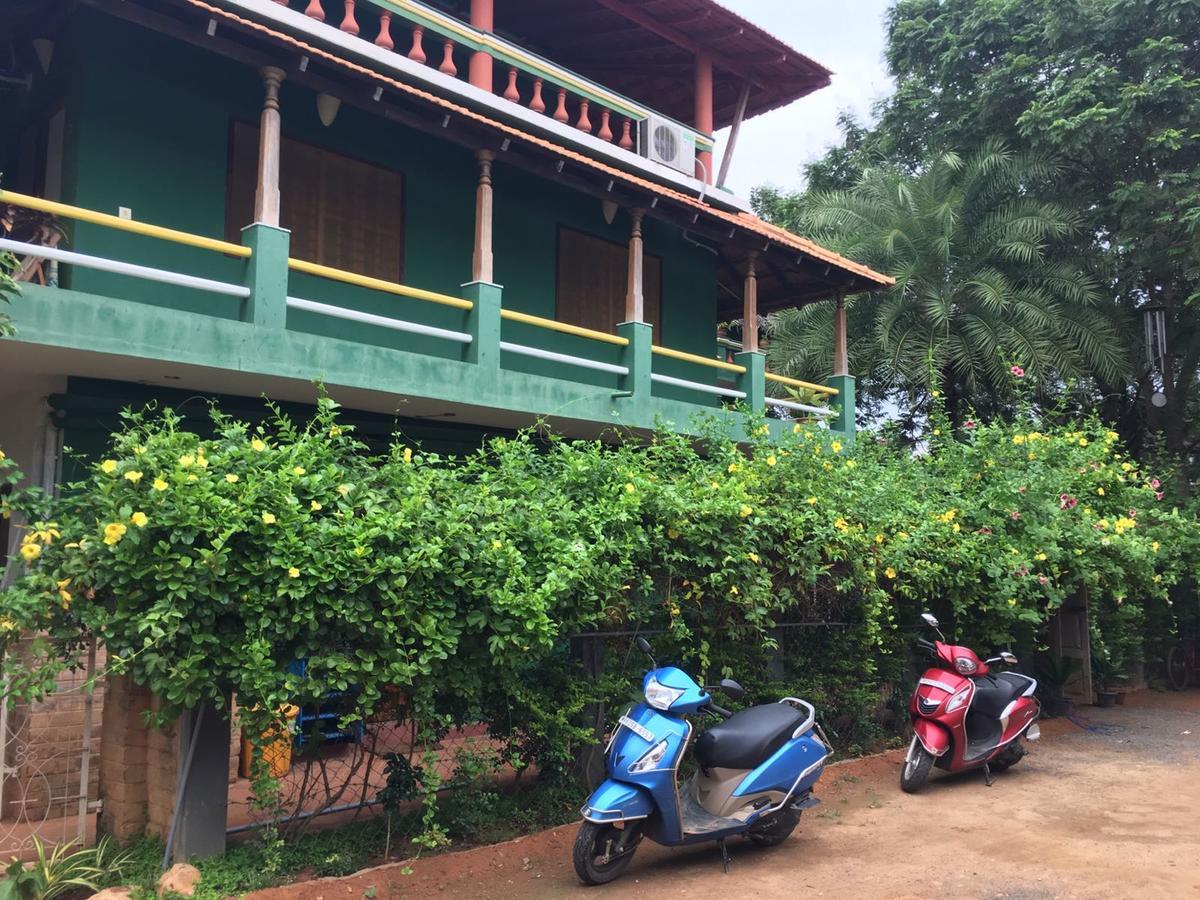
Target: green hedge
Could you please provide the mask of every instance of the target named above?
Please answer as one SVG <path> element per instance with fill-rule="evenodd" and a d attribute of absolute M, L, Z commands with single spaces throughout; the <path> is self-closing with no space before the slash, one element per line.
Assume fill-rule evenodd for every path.
<path fill-rule="evenodd" d="M 881 683 L 902 679 L 902 648 L 921 608 L 933 608 L 962 641 L 984 650 L 1042 642 L 1045 624 L 1064 599 L 1083 590 L 1108 612 L 1099 617 L 1098 652 L 1120 665 L 1138 650 L 1128 631 L 1147 614 L 1167 618 L 1168 588 L 1193 573 L 1200 528 L 1164 495 L 1161 473 L 1142 471 L 1095 421 L 1058 429 L 1031 422 L 934 428 L 918 451 L 866 434 L 853 453 L 821 429 L 797 426 L 783 446 L 736 445 L 715 431 L 699 441 L 663 432 L 646 445 L 563 440 L 531 433 L 493 441 L 467 458 L 445 458 L 396 440 L 384 456 L 370 456 L 324 399 L 311 422 L 250 426 L 216 412 L 212 439 L 189 433 L 172 413 L 128 416 L 107 457 L 55 502 L 24 492 L 8 500 L 36 521 L 21 549 L 28 575 L 0 597 L 3 643 L 34 633 L 35 654 L 5 654 L 6 672 L 18 692 L 37 694 L 89 634 L 105 642 L 110 665 L 166 698 L 165 716 L 200 703 L 224 704 L 231 690 L 248 716 L 354 685 L 360 714 L 371 711 L 387 686 L 402 686 L 418 719 L 430 730 L 482 715 L 509 744 L 513 758 L 555 772 L 592 736 L 583 711 L 630 696 L 643 663 L 621 648 L 600 677 L 584 679 L 568 638 L 596 631 L 656 630 L 665 656 L 711 678 L 729 671 L 763 693 L 796 684 L 845 721 L 852 743 L 873 737 L 862 717 L 878 700 Z M 815 620 L 837 621 L 830 629 L 776 627 Z M 287 673 L 289 662 L 308 659 L 307 679 Z M 12 461 L 0 461 L 0 480 L 16 483 Z"/>

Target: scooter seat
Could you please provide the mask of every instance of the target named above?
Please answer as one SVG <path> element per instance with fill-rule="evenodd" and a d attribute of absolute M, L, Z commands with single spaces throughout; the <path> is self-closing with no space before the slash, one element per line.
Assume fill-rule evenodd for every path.
<path fill-rule="evenodd" d="M 999 719 L 1005 708 L 1014 700 L 1036 685 L 1036 681 L 1028 676 L 1012 672 L 1005 672 L 995 675 L 987 675 L 973 678 L 975 692 L 971 704 L 971 712 L 994 719 Z"/>
<path fill-rule="evenodd" d="M 695 757 L 699 765 L 707 769 L 713 767 L 744 770 L 754 769 L 788 741 L 795 730 L 804 720 L 804 716 L 788 703 L 775 703 L 749 708 L 739 712 L 701 735 L 695 746 Z"/>

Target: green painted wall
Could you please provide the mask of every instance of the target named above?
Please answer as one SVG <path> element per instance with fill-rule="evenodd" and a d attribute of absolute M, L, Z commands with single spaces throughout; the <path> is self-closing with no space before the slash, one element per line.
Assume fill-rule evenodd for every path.
<path fill-rule="evenodd" d="M 258 74 L 248 67 L 84 9 L 73 20 L 81 59 L 69 109 L 75 152 L 68 202 L 113 214 L 123 205 L 138 219 L 218 238 L 225 234 L 229 131 L 233 120 L 257 121 L 263 91 Z M 319 124 L 313 92 L 285 81 L 281 98 L 283 134 L 405 173 L 405 283 L 457 296 L 470 273 L 477 164 L 469 151 L 344 104 L 332 128 Z M 563 225 L 614 241 L 628 240 L 628 217 L 621 213 L 611 227 L 604 222 L 598 200 L 503 164 L 496 164 L 495 279 L 505 287 L 504 306 L 549 317 L 554 316 L 557 228 Z M 646 226 L 646 251 L 663 258 L 663 327 L 656 343 L 711 356 L 716 317 L 715 257 L 686 243 L 679 229 L 651 219 Z M 79 223 L 72 232 L 72 249 L 230 282 L 242 282 L 244 261 Z M 240 300 L 79 269 L 68 279 L 71 288 L 234 320 L 239 316 Z M 293 274 L 289 294 L 458 330 L 463 327 L 464 313 Z M 461 359 L 462 349 L 451 343 L 292 311 L 288 328 L 450 359 Z M 506 325 L 504 339 L 615 362 L 618 349 L 526 327 Z M 535 374 L 567 375 L 561 365 L 505 355 L 504 366 Z M 698 380 L 712 380 L 701 367 L 664 361 L 663 371 Z M 572 368 L 568 377 L 604 387 L 616 384 L 612 376 Z M 668 389 L 662 394 L 709 405 L 714 397 Z"/>

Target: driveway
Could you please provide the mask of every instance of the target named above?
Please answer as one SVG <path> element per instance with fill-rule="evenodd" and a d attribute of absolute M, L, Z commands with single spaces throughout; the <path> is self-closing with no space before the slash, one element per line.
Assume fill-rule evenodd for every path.
<path fill-rule="evenodd" d="M 1179 694 L 1135 693 L 1126 705 L 1109 709 L 1083 707 L 1073 720 L 1044 722 L 1043 735 L 1020 764 L 986 787 L 980 772 L 951 776 L 936 772 L 922 793 L 906 796 L 897 787 L 901 751 L 829 767 L 816 789 L 823 805 L 806 814 L 794 836 L 775 849 L 763 850 L 743 841 L 731 842 L 732 870 L 724 876 L 715 844 L 675 850 L 644 843 L 624 877 L 610 886 L 584 889 L 577 882 L 569 859 L 576 826 L 566 826 L 504 844 L 414 861 L 408 876 L 399 864 L 370 870 L 349 878 L 318 881 L 252 895 L 263 900 L 339 900 L 343 898 L 497 898 L 503 900 L 607 896 L 748 898 L 809 896 L 832 898 L 1147 898 L 1200 897 L 1200 690 Z"/>

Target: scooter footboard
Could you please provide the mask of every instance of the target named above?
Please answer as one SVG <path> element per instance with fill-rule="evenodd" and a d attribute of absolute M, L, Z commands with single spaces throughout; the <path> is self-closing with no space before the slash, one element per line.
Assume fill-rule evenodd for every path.
<path fill-rule="evenodd" d="M 581 810 L 581 816 L 586 820 L 599 823 L 620 822 L 647 818 L 655 809 L 650 795 L 640 787 L 608 778 L 592 794 Z"/>

